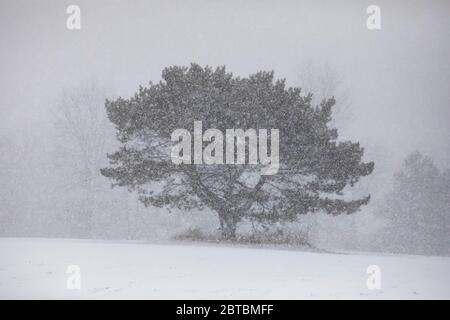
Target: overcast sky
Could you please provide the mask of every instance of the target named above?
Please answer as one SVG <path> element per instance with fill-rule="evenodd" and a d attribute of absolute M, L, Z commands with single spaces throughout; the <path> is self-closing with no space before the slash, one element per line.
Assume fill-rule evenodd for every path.
<path fill-rule="evenodd" d="M 299 78 L 299 71 L 308 60 L 320 64 L 327 64 L 336 70 L 350 90 L 355 117 L 347 133 L 355 139 L 374 141 L 385 146 L 394 160 L 417 148 L 434 157 L 441 166 L 450 161 L 450 1 L 199 1 L 77 1 L 33 1 L 1 0 L 0 5 L 0 127 L 2 132 L 21 132 L 24 136 L 35 134 L 50 124 L 50 108 L 62 90 L 86 81 L 93 81 L 113 88 L 116 95 L 131 96 L 141 84 L 159 80 L 163 68 L 170 65 L 186 65 L 192 62 L 210 66 L 224 65 L 235 74 L 246 76 L 260 70 L 274 70 L 276 77 L 287 78 L 288 84 L 295 85 Z M 372 32 L 366 28 L 366 9 L 371 3 L 381 6 L 382 30 Z M 71 31 L 66 28 L 66 9 L 71 3 L 81 7 L 81 30 Z"/>

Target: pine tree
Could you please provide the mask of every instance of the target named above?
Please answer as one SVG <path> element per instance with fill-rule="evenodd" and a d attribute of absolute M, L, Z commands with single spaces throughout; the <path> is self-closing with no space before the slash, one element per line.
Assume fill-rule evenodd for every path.
<path fill-rule="evenodd" d="M 370 175 L 374 166 L 373 162 L 365 163 L 361 161 L 364 150 L 358 143 L 337 141 L 337 130 L 329 127 L 334 99 L 325 99 L 317 106 L 312 106 L 312 94 L 302 95 L 300 88 L 287 88 L 284 80 L 274 80 L 274 72 L 259 72 L 246 78 L 236 77 L 226 72 L 225 67 L 212 68 L 191 64 L 190 68 L 174 66 L 164 69 L 159 83 L 140 88 L 134 96 L 128 99 L 120 98 L 106 103 L 108 117 L 117 129 L 117 136 L 122 145 L 118 151 L 109 155 L 111 167 L 102 169 L 102 174 L 114 180 L 114 185 L 123 186 L 139 192 L 141 200 L 147 205 L 160 207 L 165 206 L 186 209 L 207 207 L 217 213 L 223 238 L 230 239 L 235 237 L 237 224 L 244 219 L 265 223 L 280 221 L 293 221 L 299 215 L 323 210 L 330 214 L 352 213 L 369 202 L 370 196 L 352 200 L 344 199 L 344 188 L 355 184 L 363 176 Z M 256 165 L 226 165 L 174 164 L 170 158 L 171 133 L 176 129 L 182 128 L 192 131 L 194 121 L 202 121 L 204 128 L 214 128 L 223 131 L 232 128 L 251 129 L 279 129 L 279 143 L 280 165 L 278 173 L 273 175 L 261 175 Z"/>
<path fill-rule="evenodd" d="M 386 198 L 385 205 L 381 207 L 381 213 L 387 220 L 383 238 L 383 248 L 396 252 L 424 254 L 440 254 L 449 252 L 450 244 L 450 221 L 449 202 L 450 186 L 447 174 L 440 172 L 431 159 L 418 152 L 414 152 L 405 159 L 402 168 L 394 175 L 394 183 L 392 192 Z"/>

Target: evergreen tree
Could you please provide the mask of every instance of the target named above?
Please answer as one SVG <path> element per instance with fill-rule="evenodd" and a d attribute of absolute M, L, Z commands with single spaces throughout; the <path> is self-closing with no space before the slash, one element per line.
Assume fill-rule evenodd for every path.
<path fill-rule="evenodd" d="M 163 69 L 161 82 L 140 89 L 131 99 L 120 98 L 106 103 L 108 117 L 117 129 L 117 136 L 122 145 L 118 152 L 108 155 L 112 167 L 101 169 L 102 174 L 114 180 L 115 184 L 137 190 L 144 204 L 160 207 L 165 206 L 187 209 L 208 207 L 217 213 L 223 238 L 230 239 L 235 237 L 237 224 L 244 219 L 265 223 L 280 221 L 293 221 L 299 215 L 323 210 L 330 214 L 353 213 L 369 201 L 370 196 L 352 200 L 344 199 L 344 188 L 355 184 L 362 177 L 372 173 L 374 163 L 362 163 L 363 149 L 358 143 L 337 141 L 337 130 L 328 126 L 335 101 L 331 98 L 324 100 L 317 106 L 311 105 L 312 95 L 301 95 L 301 88 L 287 88 L 284 80 L 274 80 L 274 72 L 259 72 L 246 78 L 235 77 L 223 67 L 214 69 L 193 64 L 189 68 L 176 66 Z M 182 128 L 192 131 L 194 121 L 202 121 L 204 129 L 213 128 L 223 131 L 233 128 L 248 129 L 279 129 L 279 144 L 280 166 L 276 175 L 260 175 L 258 165 L 225 165 L 185 164 L 175 165 L 170 159 L 171 134 L 174 130 Z"/>
<path fill-rule="evenodd" d="M 387 223 L 383 240 L 383 248 L 396 252 L 427 254 L 435 254 L 448 253 L 450 248 L 450 220 L 449 203 L 450 185 L 447 173 L 440 173 L 431 159 L 418 152 L 414 152 L 406 158 L 400 171 L 395 174 L 393 190 L 387 197 L 385 204 L 381 209 L 381 213 L 386 219 Z"/>

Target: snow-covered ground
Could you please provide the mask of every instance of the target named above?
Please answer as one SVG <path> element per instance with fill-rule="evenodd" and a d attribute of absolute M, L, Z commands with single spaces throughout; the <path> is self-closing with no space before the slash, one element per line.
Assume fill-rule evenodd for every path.
<path fill-rule="evenodd" d="M 29 299 L 42 298 L 46 299 L 61 298 L 114 299 L 118 298 L 155 299 L 241 299 L 245 298 L 258 299 L 342 299 L 346 298 L 357 299 L 450 299 L 450 257 L 394 256 L 371 254 L 340 254 L 318 253 L 289 250 L 266 249 L 194 244 L 151 244 L 140 242 L 97 241 L 81 240 L 0 238 L 0 298 L 7 299 L 22 298 Z M 366 272 L 368 265 L 378 265 L 381 271 L 381 290 L 369 290 L 365 283 L 369 276 Z M 81 290 L 67 290 L 67 280 L 71 275 L 65 273 L 69 265 L 76 265 L 80 267 Z"/>

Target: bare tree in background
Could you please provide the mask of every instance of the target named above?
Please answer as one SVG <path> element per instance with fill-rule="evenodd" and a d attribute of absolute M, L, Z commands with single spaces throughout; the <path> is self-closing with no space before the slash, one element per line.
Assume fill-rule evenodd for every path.
<path fill-rule="evenodd" d="M 60 165 L 64 171 L 64 192 L 73 194 L 78 200 L 76 205 L 69 203 L 66 211 L 70 211 L 69 220 L 71 232 L 74 236 L 91 238 L 93 225 L 94 203 L 100 177 L 99 170 L 104 162 L 104 155 L 106 151 L 108 137 L 111 142 L 111 127 L 106 116 L 104 105 L 108 90 L 91 83 L 75 90 L 63 92 L 55 110 L 55 123 L 58 134 L 58 157 L 61 161 Z"/>
<path fill-rule="evenodd" d="M 326 64 L 321 65 L 315 64 L 311 61 L 309 61 L 299 68 L 298 79 L 298 84 L 300 88 L 302 88 L 304 94 L 311 93 L 313 94 L 312 105 L 319 105 L 321 101 L 330 97 L 336 97 L 336 103 L 333 107 L 333 116 L 330 125 L 333 127 L 337 127 L 341 130 L 343 129 L 354 120 L 354 117 L 350 100 L 350 90 L 344 86 L 344 82 L 342 78 L 335 69 Z"/>

